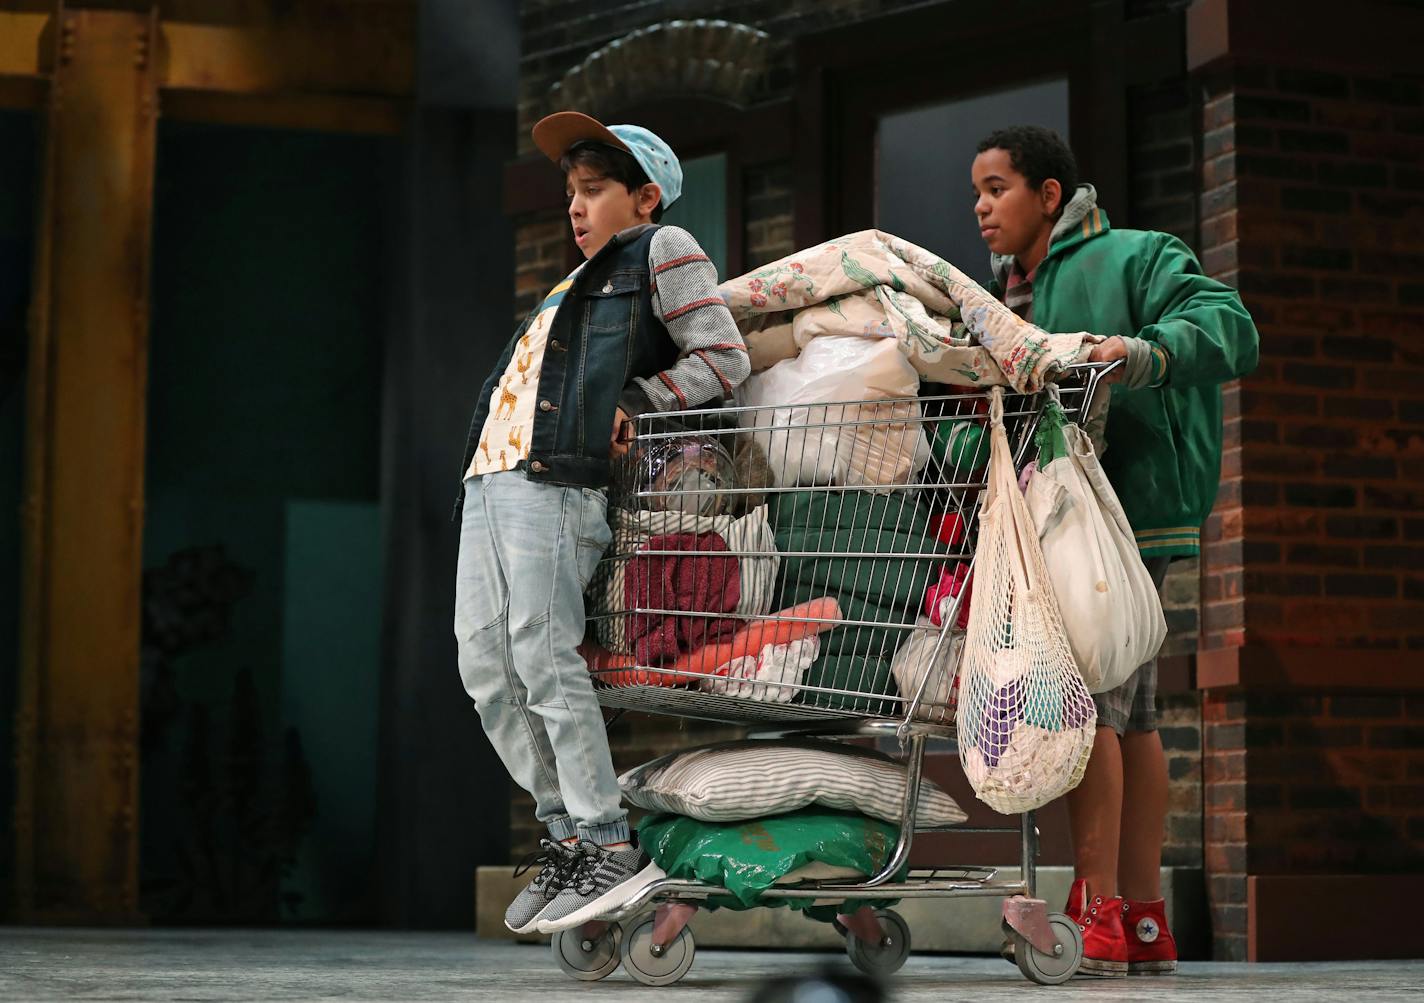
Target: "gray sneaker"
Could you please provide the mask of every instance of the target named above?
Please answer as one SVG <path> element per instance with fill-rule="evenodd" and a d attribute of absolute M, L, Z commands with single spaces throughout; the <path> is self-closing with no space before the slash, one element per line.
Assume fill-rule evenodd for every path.
<path fill-rule="evenodd" d="M 508 907 L 504 920 L 506 927 L 516 934 L 535 932 L 540 917 L 564 888 L 566 877 L 581 860 L 578 850 L 556 841 L 546 839 L 541 841 L 539 850 L 525 857 L 513 874 L 517 877 L 536 865 L 541 865 L 541 869 Z"/>
<path fill-rule="evenodd" d="M 666 877 L 665 872 L 636 845 L 624 850 L 611 851 L 586 841 L 577 846 L 581 857 L 566 876 L 563 889 L 539 916 L 537 928 L 540 933 L 552 933 L 576 927 L 614 911 L 650 884 Z"/>

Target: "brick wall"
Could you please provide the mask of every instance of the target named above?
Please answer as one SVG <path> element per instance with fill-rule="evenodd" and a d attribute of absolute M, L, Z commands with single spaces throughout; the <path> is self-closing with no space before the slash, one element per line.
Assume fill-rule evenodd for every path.
<path fill-rule="evenodd" d="M 792 171 L 789 164 L 781 163 L 746 171 L 744 183 L 745 213 L 745 261 L 748 271 L 794 252 Z"/>
<path fill-rule="evenodd" d="M 1246 875 L 1417 872 L 1424 864 L 1424 746 L 1424 699 L 1415 696 L 1341 691 L 1283 693 L 1232 691 L 1212 692 L 1206 699 L 1206 858 L 1214 940 L 1213 956 L 1220 960 L 1246 959 Z"/>
<path fill-rule="evenodd" d="M 1424 784 L 1424 764 L 1416 754 L 1424 744 L 1424 699 L 1388 694 L 1340 694 L 1248 695 L 1246 708 L 1251 718 L 1247 833 L 1251 844 L 1248 862 L 1252 874 L 1347 873 L 1382 873 L 1417 870 L 1424 859 Z"/>
<path fill-rule="evenodd" d="M 1235 277 L 1262 333 L 1261 367 L 1227 402 L 1227 451 L 1219 506 L 1207 528 L 1202 621 L 1205 647 L 1319 645 L 1394 651 L 1424 648 L 1418 570 L 1424 562 L 1424 364 L 1417 345 L 1424 332 L 1424 224 L 1424 94 L 1417 80 L 1246 65 L 1204 80 L 1202 226 L 1205 262 L 1218 274 Z M 1280 692 L 1221 690 L 1206 695 L 1206 854 L 1218 958 L 1246 957 L 1246 875 L 1414 870 L 1424 857 L 1424 798 L 1420 784 L 1424 702 L 1415 697 L 1351 691 L 1344 660 L 1337 685 Z"/>
<path fill-rule="evenodd" d="M 1207 164 L 1237 208 L 1236 258 L 1241 288 L 1262 332 L 1262 363 L 1240 398 L 1240 465 L 1251 472 L 1240 509 L 1216 526 L 1224 548 L 1240 540 L 1240 578 L 1222 576 L 1220 612 L 1207 626 L 1218 641 L 1239 629 L 1249 641 L 1397 648 L 1424 646 L 1424 618 L 1414 604 L 1422 590 L 1414 571 L 1424 563 L 1424 399 L 1424 358 L 1418 350 L 1424 330 L 1424 169 L 1424 96 L 1418 81 L 1256 67 L 1239 70 L 1231 90 L 1209 107 L 1211 116 L 1228 120 L 1235 141 Z"/>
<path fill-rule="evenodd" d="M 591 52 L 640 27 L 675 18 L 723 19 L 765 30 L 774 36 L 773 66 L 763 83 L 760 98 L 789 94 L 793 81 L 790 51 L 793 39 L 804 32 L 857 22 L 866 18 L 922 4 L 922 0 L 527 0 L 521 6 L 521 33 L 523 53 L 519 97 L 519 140 L 522 154 L 533 150 L 528 129 L 550 109 L 545 99 L 549 87 Z"/>
<path fill-rule="evenodd" d="M 1216 960 L 1239 961 L 1246 959 L 1247 903 L 1246 891 L 1247 853 L 1246 751 L 1247 741 L 1245 697 L 1238 691 L 1210 691 L 1203 700 L 1204 750 L 1204 857 L 1213 941 L 1212 956 Z"/>
<path fill-rule="evenodd" d="M 564 216 L 554 218 L 522 222 L 515 230 L 516 256 L 514 322 L 516 326 L 568 272 L 569 224 Z"/>

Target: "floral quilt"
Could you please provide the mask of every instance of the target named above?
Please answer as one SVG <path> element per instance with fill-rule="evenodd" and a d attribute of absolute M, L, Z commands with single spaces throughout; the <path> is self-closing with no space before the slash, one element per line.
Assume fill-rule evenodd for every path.
<path fill-rule="evenodd" d="M 965 274 L 932 253 L 898 237 L 876 230 L 867 230 L 837 238 L 789 256 L 722 284 L 720 290 L 746 340 L 756 372 L 797 354 L 813 337 L 830 334 L 894 339 L 923 380 L 963 386 L 1008 385 L 1021 392 L 1036 392 L 1074 363 L 1085 361 L 1092 345 L 1101 339 L 1088 333 L 1050 334 L 1019 318 Z"/>

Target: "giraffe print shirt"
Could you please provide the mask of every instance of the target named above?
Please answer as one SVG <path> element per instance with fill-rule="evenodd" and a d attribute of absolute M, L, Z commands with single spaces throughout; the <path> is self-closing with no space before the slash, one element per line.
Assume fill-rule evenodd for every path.
<path fill-rule="evenodd" d="M 485 422 L 482 435 L 466 477 L 510 470 L 529 455 L 540 373 L 549 329 L 559 306 L 582 264 L 547 293 L 534 320 L 521 338 L 504 373 L 493 391 L 489 414 Z"/>

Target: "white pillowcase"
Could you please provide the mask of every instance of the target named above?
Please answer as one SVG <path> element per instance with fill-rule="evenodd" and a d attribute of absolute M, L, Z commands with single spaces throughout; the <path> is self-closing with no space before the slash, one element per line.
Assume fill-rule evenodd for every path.
<path fill-rule="evenodd" d="M 638 808 L 675 814 L 713 822 L 742 820 L 786 813 L 814 804 L 898 823 L 901 817 L 905 780 L 905 766 L 883 754 L 835 743 L 799 740 L 729 742 L 667 755 L 626 772 L 618 779 L 625 798 Z M 928 780 L 922 780 L 916 814 L 917 826 L 934 827 L 963 823 L 967 817 L 950 795 Z"/>

